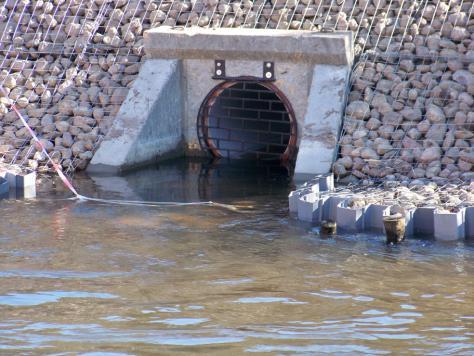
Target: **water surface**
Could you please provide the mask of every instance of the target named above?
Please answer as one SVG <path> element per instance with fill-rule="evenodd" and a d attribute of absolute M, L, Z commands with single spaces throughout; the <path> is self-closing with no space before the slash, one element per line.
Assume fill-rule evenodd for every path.
<path fill-rule="evenodd" d="M 385 247 L 383 236 L 363 234 L 337 236 L 331 239 L 321 238 L 315 228 L 297 222 L 288 217 L 286 197 L 291 185 L 285 175 L 277 175 L 274 169 L 224 165 L 218 166 L 180 161 L 149 168 L 120 178 L 76 176 L 75 183 L 82 195 L 114 199 L 183 201 L 212 200 L 246 207 L 241 212 L 214 207 L 160 207 L 122 206 L 62 200 L 69 196 L 59 184 L 32 201 L 1 201 L 2 227 L 0 234 L 0 354 L 31 353 L 65 355 L 93 353 L 121 355 L 164 353 L 239 354 L 319 354 L 327 352 L 341 354 L 474 354 L 474 250 L 470 243 L 443 244 L 431 241 L 412 239 L 397 247 Z"/>

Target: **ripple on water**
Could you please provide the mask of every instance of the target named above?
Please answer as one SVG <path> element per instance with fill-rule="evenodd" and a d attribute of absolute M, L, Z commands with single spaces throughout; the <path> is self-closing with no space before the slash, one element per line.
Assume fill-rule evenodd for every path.
<path fill-rule="evenodd" d="M 383 315 L 388 313 L 380 310 L 373 309 L 369 309 L 371 310 L 367 310 L 361 313 L 364 315 Z"/>
<path fill-rule="evenodd" d="M 159 312 L 166 313 L 179 313 L 182 311 L 178 308 L 180 307 L 158 307 L 155 309 Z"/>
<path fill-rule="evenodd" d="M 336 345 L 308 345 L 304 346 L 282 345 L 256 345 L 255 347 L 249 348 L 245 351 L 250 352 L 262 353 L 263 352 L 267 353 L 271 352 L 273 353 L 277 352 L 294 353 L 329 353 L 362 354 L 383 355 L 388 354 L 391 352 L 380 350 L 374 349 L 369 347 L 358 345 L 340 345 L 334 344 Z"/>
<path fill-rule="evenodd" d="M 250 278 L 243 278 L 239 279 L 222 279 L 216 280 L 209 282 L 209 284 L 222 285 L 237 285 L 246 283 L 250 283 L 254 281 L 254 279 Z"/>
<path fill-rule="evenodd" d="M 308 294 L 324 298 L 335 299 L 335 300 L 342 299 L 351 299 L 355 301 L 366 302 L 371 302 L 375 300 L 375 299 L 369 296 L 361 295 L 359 295 L 355 296 L 350 294 L 344 294 L 343 292 L 335 290 L 330 290 L 324 289 L 319 292 L 311 292 Z"/>
<path fill-rule="evenodd" d="M 58 279 L 91 279 L 111 277 L 122 276 L 127 275 L 131 273 L 125 272 L 91 272 L 71 271 L 65 270 L 61 271 L 39 270 L 5 270 L 0 272 L 0 278 L 13 278 L 17 277 L 28 278 L 35 278 Z"/>
<path fill-rule="evenodd" d="M 274 303 L 295 304 L 306 304 L 308 303 L 298 301 L 290 298 L 278 297 L 244 297 L 239 299 L 233 302 L 238 303 L 247 304 L 266 303 Z"/>
<path fill-rule="evenodd" d="M 0 305 L 17 306 L 34 306 L 53 302 L 57 302 L 64 298 L 85 298 L 108 299 L 118 298 L 117 296 L 107 293 L 98 293 L 79 291 L 46 291 L 48 292 L 24 293 L 12 293 L 0 296 Z"/>
<path fill-rule="evenodd" d="M 154 320 L 150 321 L 150 323 L 156 323 L 169 325 L 174 326 L 187 326 L 201 324 L 206 322 L 210 320 L 206 318 L 170 318 L 172 319 Z"/>

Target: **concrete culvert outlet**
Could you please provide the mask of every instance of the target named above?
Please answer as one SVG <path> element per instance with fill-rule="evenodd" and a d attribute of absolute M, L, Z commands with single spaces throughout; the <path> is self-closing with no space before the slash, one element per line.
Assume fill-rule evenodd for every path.
<path fill-rule="evenodd" d="M 102 140 L 88 168 L 89 172 L 117 172 L 176 156 L 201 157 L 209 152 L 214 156 L 233 160 L 252 160 L 259 164 L 266 161 L 281 162 L 283 166 L 291 167 L 296 180 L 310 179 L 315 175 L 329 172 L 337 153 L 337 142 L 342 126 L 346 90 L 353 59 L 351 34 L 347 32 L 318 34 L 310 31 L 290 31 L 282 30 L 170 28 L 166 26 L 145 31 L 145 49 L 147 56 L 107 134 Z"/>
<path fill-rule="evenodd" d="M 294 112 L 288 99 L 271 83 L 248 80 L 244 81 L 228 81 L 220 84 L 211 91 L 202 104 L 198 119 L 198 135 L 202 148 L 207 150 L 215 157 L 233 159 L 264 160 L 279 160 L 285 163 L 294 160 L 296 156 L 297 128 Z"/>

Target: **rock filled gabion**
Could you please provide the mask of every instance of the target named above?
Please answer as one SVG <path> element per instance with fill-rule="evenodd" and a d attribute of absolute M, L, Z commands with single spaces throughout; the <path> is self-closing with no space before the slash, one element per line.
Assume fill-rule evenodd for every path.
<path fill-rule="evenodd" d="M 450 7 L 447 2 L 440 1 L 430 5 L 408 26 L 402 40 L 397 46 L 398 50 L 389 50 L 383 53 L 367 53 L 356 66 L 352 78 L 352 87 L 348 97 L 343 130 L 340 141 L 340 156 L 333 166 L 334 173 L 345 180 L 394 177 L 399 180 L 427 178 L 440 183 L 460 179 L 467 182 L 474 178 L 474 23 L 472 2 L 459 2 Z"/>
<path fill-rule="evenodd" d="M 334 172 L 341 177 L 382 177 L 389 175 L 413 177 L 469 178 L 472 170 L 473 160 L 474 30 L 473 1 L 455 0 L 436 1 L 374 0 L 256 0 L 227 1 L 217 0 L 52 0 L 4 0 L 0 6 L 0 84 L 7 90 L 8 96 L 0 98 L 0 157 L 6 162 L 18 163 L 40 171 L 48 171 L 49 165 L 9 107 L 14 103 L 29 119 L 29 123 L 41 137 L 48 152 L 67 171 L 85 168 L 101 138 L 106 132 L 145 60 L 143 48 L 143 31 L 158 26 L 179 26 L 269 28 L 321 31 L 353 31 L 355 54 L 360 58 L 354 70 L 352 90 L 349 95 L 344 129 L 340 144 L 340 157 L 334 165 Z"/>
<path fill-rule="evenodd" d="M 459 184 L 448 183 L 444 185 L 439 185 L 434 182 L 428 182 L 422 179 L 413 180 L 404 182 L 396 181 L 386 181 L 381 185 L 370 186 L 364 185 L 353 185 L 347 202 L 347 206 L 351 208 L 361 208 L 369 206 L 371 204 L 386 205 L 391 206 L 392 213 L 404 213 L 410 210 L 421 207 L 434 207 L 439 211 L 456 212 L 463 208 L 474 206 L 474 183 L 463 182 Z"/>

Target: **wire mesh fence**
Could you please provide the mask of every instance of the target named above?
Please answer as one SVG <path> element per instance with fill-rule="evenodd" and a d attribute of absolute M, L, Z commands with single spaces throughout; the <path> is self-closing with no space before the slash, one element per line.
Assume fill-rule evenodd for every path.
<path fill-rule="evenodd" d="M 46 172 L 50 167 L 44 156 L 37 151 L 28 134 L 9 107 L 13 103 L 22 110 L 56 162 L 68 173 L 85 168 L 94 151 L 119 109 L 145 58 L 143 48 L 143 32 L 153 27 L 168 26 L 234 27 L 322 31 L 352 31 L 357 59 L 352 76 L 344 126 L 340 140 L 340 155 L 334 167 L 335 173 L 342 177 L 374 178 L 395 175 L 399 178 L 408 177 L 469 178 L 474 164 L 473 154 L 474 36 L 473 1 L 457 0 L 254 0 L 172 0 L 6 0 L 0 6 L 0 84 L 7 90 L 8 96 L 0 98 L 0 157 L 3 162 L 16 164 Z"/>

